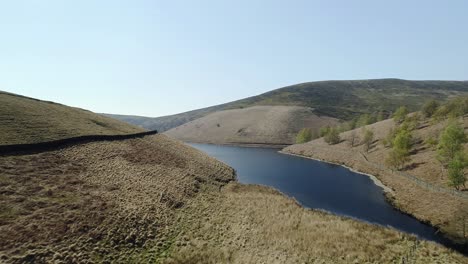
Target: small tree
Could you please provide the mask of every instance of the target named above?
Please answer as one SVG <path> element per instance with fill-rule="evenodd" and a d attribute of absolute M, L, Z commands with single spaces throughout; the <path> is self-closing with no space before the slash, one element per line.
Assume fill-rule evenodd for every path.
<path fill-rule="evenodd" d="M 324 137 L 325 142 L 326 142 L 330 145 L 336 144 L 340 142 L 341 140 L 340 138 L 338 129 L 334 128 L 330 128 L 328 132 Z"/>
<path fill-rule="evenodd" d="M 362 127 L 371 124 L 373 120 L 372 116 L 368 114 L 362 114 L 358 119 L 356 125 L 356 127 Z"/>
<path fill-rule="evenodd" d="M 369 151 L 374 140 L 374 132 L 371 130 L 364 128 L 363 129 L 363 142 L 366 152 L 370 152 Z"/>
<path fill-rule="evenodd" d="M 382 121 L 386 119 L 386 115 L 384 111 L 379 111 L 376 118 L 376 121 Z"/>
<path fill-rule="evenodd" d="M 409 162 L 410 158 L 409 157 L 408 152 L 402 150 L 396 149 L 392 149 L 387 157 L 387 159 L 385 161 L 387 165 L 398 170 L 400 170 L 403 166 L 405 163 Z"/>
<path fill-rule="evenodd" d="M 392 149 L 387 158 L 386 162 L 388 165 L 397 169 L 401 169 L 405 163 L 409 162 L 410 158 L 410 151 L 412 143 L 412 136 L 411 132 L 403 127 L 400 127 L 396 133 L 392 142 Z"/>
<path fill-rule="evenodd" d="M 424 115 L 424 116 L 428 118 L 433 116 L 436 112 L 439 106 L 439 104 L 438 102 L 434 100 L 429 100 L 431 101 L 426 102 L 423 106 L 421 110 L 421 111 Z"/>
<path fill-rule="evenodd" d="M 349 140 L 351 148 L 352 146 L 353 148 L 356 144 L 357 139 L 357 135 L 356 130 L 352 130 L 350 133 Z"/>
<path fill-rule="evenodd" d="M 437 152 L 439 161 L 445 166 L 453 159 L 456 153 L 462 149 L 462 144 L 466 142 L 466 136 L 463 128 L 459 123 L 452 120 L 449 123 L 441 134 L 440 137 L 439 142 L 437 146 Z"/>
<path fill-rule="evenodd" d="M 464 171 L 467 165 L 466 155 L 461 151 L 456 153 L 454 157 L 448 164 L 448 171 L 449 185 L 456 188 L 458 191 L 461 186 L 465 186 L 466 179 Z"/>
<path fill-rule="evenodd" d="M 309 142 L 312 138 L 312 132 L 310 128 L 302 128 L 304 129 L 300 130 L 296 137 L 296 143 L 299 144 Z"/>
<path fill-rule="evenodd" d="M 405 119 L 408 113 L 408 109 L 404 106 L 402 106 L 398 108 L 394 114 L 393 117 L 396 123 L 402 123 Z"/>
<path fill-rule="evenodd" d="M 331 128 L 328 124 L 327 126 L 321 127 L 319 131 L 319 133 L 320 137 L 324 137 L 327 133 L 328 135 L 328 133 Z"/>

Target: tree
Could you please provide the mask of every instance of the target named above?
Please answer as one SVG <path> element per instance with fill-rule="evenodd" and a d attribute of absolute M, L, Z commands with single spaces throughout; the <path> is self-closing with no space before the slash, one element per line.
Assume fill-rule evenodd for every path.
<path fill-rule="evenodd" d="M 410 151 L 412 144 L 412 136 L 411 131 L 401 126 L 397 131 L 392 142 L 392 149 L 387 158 L 386 163 L 392 167 L 400 170 L 405 163 L 409 162 L 410 158 Z"/>
<path fill-rule="evenodd" d="M 389 154 L 385 162 L 386 162 L 387 165 L 398 170 L 400 170 L 403 166 L 405 163 L 409 162 L 410 159 L 408 153 L 404 151 L 397 149 L 392 149 Z"/>
<path fill-rule="evenodd" d="M 324 137 L 327 133 L 328 135 L 328 133 L 331 128 L 328 124 L 327 126 L 321 127 L 319 131 L 319 133 L 320 137 Z"/>
<path fill-rule="evenodd" d="M 352 130 L 350 133 L 349 140 L 351 148 L 352 147 L 354 147 L 356 143 L 357 137 L 357 135 L 356 130 Z"/>
<path fill-rule="evenodd" d="M 384 111 L 379 111 L 376 118 L 377 121 L 382 121 L 386 119 L 386 115 Z"/>
<path fill-rule="evenodd" d="M 439 140 L 437 147 L 437 152 L 439 161 L 445 166 L 454 158 L 456 153 L 462 149 L 462 144 L 466 142 L 467 139 L 465 134 L 464 129 L 458 122 L 451 120 L 441 134 Z"/>
<path fill-rule="evenodd" d="M 436 112 L 439 106 L 439 104 L 438 102 L 434 100 L 429 100 L 431 101 L 426 102 L 423 106 L 421 110 L 421 111 L 424 115 L 424 116 L 428 118 L 433 116 Z"/>
<path fill-rule="evenodd" d="M 356 125 L 356 127 L 362 127 L 371 124 L 373 119 L 371 115 L 367 114 L 362 114 L 358 119 Z"/>
<path fill-rule="evenodd" d="M 296 137 L 296 143 L 299 144 L 309 142 L 311 139 L 312 141 L 312 132 L 310 128 L 302 128 L 304 129 L 300 130 Z"/>
<path fill-rule="evenodd" d="M 405 119 L 408 113 L 408 109 L 404 106 L 402 106 L 398 108 L 394 114 L 393 117 L 396 123 L 402 123 Z"/>
<path fill-rule="evenodd" d="M 460 187 L 461 186 L 465 186 L 466 179 L 464 171 L 467 165 L 467 162 L 466 157 L 464 153 L 460 151 L 455 154 L 453 159 L 448 163 L 448 171 L 449 185 L 456 188 L 458 191 Z"/>
<path fill-rule="evenodd" d="M 406 129 L 400 129 L 400 130 L 396 135 L 394 140 L 393 141 L 393 148 L 396 148 L 404 151 L 408 151 L 408 153 L 410 149 L 412 144 L 412 135 L 410 131 Z"/>
<path fill-rule="evenodd" d="M 373 131 L 365 128 L 363 130 L 363 143 L 365 147 L 366 152 L 369 152 L 369 148 L 370 149 L 372 144 L 374 140 L 374 135 Z"/>
<path fill-rule="evenodd" d="M 341 140 L 340 138 L 338 129 L 334 128 L 330 128 L 328 132 L 324 137 L 325 142 L 326 142 L 330 145 L 336 144 L 340 142 Z"/>

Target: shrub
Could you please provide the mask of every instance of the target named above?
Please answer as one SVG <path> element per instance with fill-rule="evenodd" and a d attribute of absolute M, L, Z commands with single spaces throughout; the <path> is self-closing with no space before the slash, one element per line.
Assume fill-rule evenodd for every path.
<path fill-rule="evenodd" d="M 341 140 L 340 138 L 338 129 L 334 128 L 330 128 L 327 133 L 324 137 L 325 142 L 326 142 L 330 145 L 336 144 L 340 142 Z"/>
<path fill-rule="evenodd" d="M 320 137 L 324 137 L 327 133 L 328 135 L 328 133 L 331 128 L 328 124 L 327 126 L 323 127 L 320 128 L 319 133 Z"/>
<path fill-rule="evenodd" d="M 372 143 L 374 140 L 374 135 L 373 131 L 365 128 L 363 130 L 363 143 L 365 147 L 366 152 L 368 152 L 371 147 Z"/>
<path fill-rule="evenodd" d="M 392 150 L 387 157 L 386 162 L 388 165 L 397 169 L 401 169 L 405 163 L 409 162 L 410 158 L 410 150 L 413 142 L 413 138 L 411 132 L 405 127 L 399 127 L 395 132 L 393 140 L 391 140 Z"/>
<path fill-rule="evenodd" d="M 404 106 L 402 106 L 398 108 L 394 114 L 393 117 L 396 123 L 402 123 L 405 119 L 408 113 L 408 109 Z"/>
<path fill-rule="evenodd" d="M 456 156 L 454 155 L 462 149 L 462 144 L 466 142 L 467 139 L 465 134 L 464 129 L 458 122 L 451 120 L 446 127 L 440 136 L 439 142 L 437 146 L 438 159 L 444 165 L 446 165 Z"/>
<path fill-rule="evenodd" d="M 312 140 L 312 132 L 310 128 L 302 128 L 304 129 L 300 130 L 296 137 L 296 143 L 299 144 L 308 142 Z"/>
<path fill-rule="evenodd" d="M 439 106 L 439 104 L 438 102 L 434 100 L 429 100 L 431 101 L 426 102 L 423 106 L 421 110 L 425 117 L 431 117 L 434 115 L 437 110 Z"/>
<path fill-rule="evenodd" d="M 466 179 L 464 171 L 467 165 L 466 154 L 460 151 L 455 154 L 453 159 L 448 163 L 448 171 L 449 185 L 456 188 L 458 190 L 460 187 L 465 185 Z"/>

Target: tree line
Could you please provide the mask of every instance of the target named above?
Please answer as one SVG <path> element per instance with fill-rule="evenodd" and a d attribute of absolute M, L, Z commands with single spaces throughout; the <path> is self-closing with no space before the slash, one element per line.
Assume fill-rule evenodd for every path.
<path fill-rule="evenodd" d="M 374 132 L 366 126 L 392 116 L 395 125 L 381 142 L 385 147 L 390 149 L 384 163 L 396 170 L 402 170 L 411 160 L 411 150 L 416 143 L 422 141 L 414 135 L 414 131 L 425 121 L 435 124 L 448 119 L 442 131 L 436 135 L 427 138 L 423 143 L 435 150 L 442 169 L 441 173 L 447 175 L 449 185 L 457 189 L 465 186 L 466 181 L 465 170 L 468 165 L 468 155 L 464 149 L 467 139 L 464 128 L 459 119 L 468 113 L 468 97 L 459 97 L 442 104 L 434 100 L 427 101 L 419 111 L 411 114 L 405 106 L 398 107 L 392 114 L 383 111 L 373 114 L 364 114 L 354 119 L 336 126 L 325 126 L 317 130 L 305 128 L 300 131 L 296 138 L 296 143 L 304 143 L 323 136 L 324 141 L 331 145 L 343 142 L 339 134 L 352 129 L 347 139 L 351 147 L 362 145 L 365 151 L 369 152 L 375 140 Z M 361 127 L 360 133 L 355 129 Z"/>

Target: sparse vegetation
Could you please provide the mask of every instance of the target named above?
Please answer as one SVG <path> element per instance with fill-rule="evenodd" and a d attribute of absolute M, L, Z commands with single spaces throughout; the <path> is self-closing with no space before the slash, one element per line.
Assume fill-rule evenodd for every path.
<path fill-rule="evenodd" d="M 440 105 L 431 117 L 416 113 L 411 113 L 398 120 L 389 119 L 366 127 L 373 130 L 375 139 L 381 141 L 383 145 L 374 145 L 372 151 L 366 155 L 357 155 L 352 143 L 357 139 L 356 134 L 363 136 L 362 129 L 343 132 L 342 137 L 346 139 L 346 144 L 338 144 L 334 146 L 330 146 L 322 141 L 314 141 L 304 146 L 295 146 L 287 147 L 284 151 L 347 165 L 361 171 L 374 175 L 394 191 L 396 195 L 388 195 L 398 208 L 434 225 L 440 228 L 442 232 L 460 243 L 466 243 L 468 211 L 468 203 L 465 199 L 451 193 L 456 192 L 461 196 L 467 189 L 465 169 L 466 171 L 467 141 L 464 135 L 468 122 L 465 107 L 466 100 L 462 98 L 455 98 L 448 102 Z"/>

